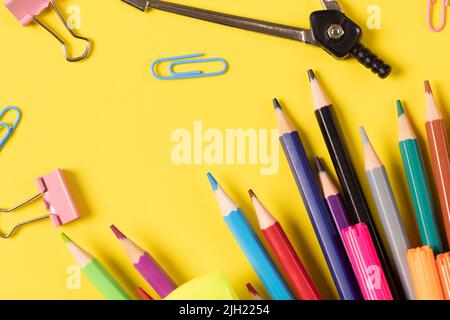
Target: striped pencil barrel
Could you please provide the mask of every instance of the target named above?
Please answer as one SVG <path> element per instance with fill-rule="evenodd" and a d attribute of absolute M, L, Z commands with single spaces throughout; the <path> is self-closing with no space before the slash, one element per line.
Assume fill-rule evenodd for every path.
<path fill-rule="evenodd" d="M 415 295 L 417 300 L 443 300 L 444 296 L 432 248 L 428 246 L 421 247 L 408 250 L 407 257 L 411 275 L 415 290 Z"/>
<path fill-rule="evenodd" d="M 255 271 L 272 299 L 277 300 L 292 300 L 294 297 L 287 286 L 272 260 L 246 218 L 242 211 L 231 199 L 225 192 L 212 175 L 208 172 L 208 178 L 215 194 L 220 208 L 222 212 L 222 216 L 246 256 Z"/>
<path fill-rule="evenodd" d="M 111 229 L 122 245 L 134 267 L 161 298 L 164 298 L 174 290 L 177 286 L 174 282 L 149 253 L 145 251 L 125 236 L 118 228 L 111 224 Z"/>
<path fill-rule="evenodd" d="M 367 226 L 363 223 L 359 223 L 355 225 L 342 230 L 342 237 L 354 271 L 365 300 L 391 300 L 393 299 L 383 270 L 381 265 Z"/>
<path fill-rule="evenodd" d="M 341 231 L 346 228 L 350 227 L 350 223 L 348 217 L 347 210 L 345 207 L 342 196 L 326 171 L 320 159 L 321 158 L 316 157 L 315 160 L 318 172 L 319 178 L 322 188 L 323 194 L 327 204 L 336 226 L 341 235 L 342 235 Z"/>
<path fill-rule="evenodd" d="M 344 200 L 348 210 L 350 223 L 353 225 L 357 223 L 362 222 L 366 224 L 369 230 L 392 293 L 394 299 L 403 298 L 404 294 L 401 289 L 400 281 L 394 272 L 391 264 L 373 220 L 359 181 L 352 163 L 350 154 L 347 149 L 343 135 L 340 129 L 331 104 L 322 89 L 313 71 L 309 69 L 308 74 L 312 92 L 316 117 L 333 164 L 343 191 Z"/>
<path fill-rule="evenodd" d="M 441 285 L 443 290 L 444 296 L 446 300 L 450 300 L 450 253 L 446 253 L 442 254 L 439 254 L 436 259 L 436 262 L 439 275 L 441 281 Z"/>
<path fill-rule="evenodd" d="M 404 169 L 407 177 L 409 189 L 415 212 L 422 242 L 422 244 L 430 246 L 436 254 L 441 253 L 443 250 L 435 215 L 435 211 L 434 207 L 427 175 L 419 145 L 418 140 L 405 113 L 401 102 L 397 100 L 397 108 L 399 127 L 399 145 L 403 161 Z"/>
<path fill-rule="evenodd" d="M 255 210 L 261 230 L 264 236 L 277 259 L 292 289 L 298 298 L 302 300 L 321 300 L 320 294 L 293 247 L 281 225 L 270 213 L 256 196 L 252 190 L 248 190 L 255 209 Z"/>
<path fill-rule="evenodd" d="M 362 140 L 366 175 L 370 187 L 389 245 L 397 273 L 399 276 L 405 295 L 408 300 L 415 300 L 415 295 L 408 266 L 406 254 L 411 246 L 408 238 L 400 215 L 400 211 L 395 198 L 386 170 L 369 140 L 363 127 L 360 130 Z"/>
<path fill-rule="evenodd" d="M 287 159 L 312 225 L 338 292 L 342 300 L 361 300 L 362 296 L 352 269 L 339 233 L 327 208 L 304 148 L 298 133 L 293 127 L 291 122 L 283 112 L 280 105 L 276 99 L 274 101 L 275 112 L 280 130 L 280 141 Z"/>
<path fill-rule="evenodd" d="M 131 298 L 125 290 L 120 285 L 117 281 L 100 263 L 96 258 L 92 256 L 76 244 L 66 235 L 62 232 L 61 237 L 84 274 L 97 289 L 106 299 L 113 300 L 131 300 Z"/>
<path fill-rule="evenodd" d="M 448 247 L 450 247 L 450 170 L 449 147 L 445 122 L 434 98 L 429 82 L 425 80 L 426 110 L 426 120 L 425 125 L 427 134 L 427 138 L 432 161 L 432 165 L 434 177 L 438 192 L 441 212 L 445 228 L 446 236 Z"/>

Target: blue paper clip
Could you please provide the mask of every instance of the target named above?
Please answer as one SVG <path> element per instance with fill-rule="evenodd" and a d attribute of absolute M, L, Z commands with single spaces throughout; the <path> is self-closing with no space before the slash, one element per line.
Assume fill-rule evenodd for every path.
<path fill-rule="evenodd" d="M 0 140 L 0 149 L 3 148 L 6 143 L 16 128 L 21 118 L 21 111 L 17 108 L 12 106 L 8 106 L 3 109 L 0 113 L 0 119 L 9 111 L 15 111 L 16 113 L 16 117 L 14 122 L 12 126 L 2 121 L 0 123 L 0 127 L 4 127 L 6 130 L 5 134 L 3 136 Z"/>
<path fill-rule="evenodd" d="M 190 78 L 208 77 L 220 75 L 224 74 L 228 68 L 228 64 L 224 59 L 220 58 L 214 58 L 192 59 L 190 58 L 198 58 L 204 55 L 200 53 L 193 54 L 171 57 L 165 58 L 161 58 L 154 61 L 151 66 L 151 72 L 154 77 L 161 80 L 183 79 Z M 223 65 L 223 69 L 219 71 L 215 72 L 204 73 L 200 70 L 189 71 L 185 72 L 178 72 L 174 71 L 174 68 L 179 65 L 198 63 L 202 63 L 204 62 L 221 62 Z M 158 64 L 169 61 L 173 61 L 168 65 L 168 70 L 170 75 L 166 76 L 162 76 L 157 73 Z M 191 59 L 189 60 L 182 60 L 184 59 Z"/>

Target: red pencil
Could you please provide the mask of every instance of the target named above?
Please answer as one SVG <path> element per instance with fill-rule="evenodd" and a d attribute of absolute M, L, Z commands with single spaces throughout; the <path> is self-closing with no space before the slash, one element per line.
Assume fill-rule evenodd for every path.
<path fill-rule="evenodd" d="M 253 203 L 258 219 L 261 230 L 285 274 L 293 290 L 299 299 L 304 300 L 321 300 L 320 294 L 299 258 L 292 245 L 279 222 L 277 221 L 261 203 L 252 190 L 248 190 Z"/>
<path fill-rule="evenodd" d="M 249 292 L 252 296 L 254 300 L 264 300 L 262 296 L 260 294 L 253 286 L 251 283 L 247 283 L 246 286 Z"/>
<path fill-rule="evenodd" d="M 140 296 L 143 300 L 153 300 L 153 298 L 146 292 L 140 287 L 138 287 L 137 286 L 136 291 Z"/>

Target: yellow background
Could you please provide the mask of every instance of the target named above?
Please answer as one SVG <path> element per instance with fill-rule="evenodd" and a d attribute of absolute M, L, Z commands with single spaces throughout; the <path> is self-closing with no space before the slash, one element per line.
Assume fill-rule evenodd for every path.
<path fill-rule="evenodd" d="M 76 183 L 76 198 L 80 201 L 83 215 L 79 220 L 57 229 L 52 228 L 48 220 L 26 227 L 8 240 L 0 240 L 0 299 L 101 299 L 100 295 L 84 277 L 80 291 L 66 288 L 68 266 L 75 263 L 58 235 L 63 230 L 84 248 L 101 260 L 134 296 L 134 287 L 140 285 L 152 292 L 128 261 L 124 252 L 109 229 L 111 222 L 156 257 L 179 284 L 208 272 L 224 269 L 242 298 L 248 298 L 244 284 L 250 280 L 262 291 L 262 286 L 222 220 L 205 174 L 210 170 L 242 207 L 255 227 L 256 223 L 246 191 L 251 186 L 283 224 L 325 298 L 337 298 L 331 279 L 284 156 L 280 149 L 280 172 L 272 176 L 260 176 L 260 165 L 195 165 L 175 166 L 171 161 L 171 133 L 178 128 L 186 128 L 192 132 L 195 119 L 203 121 L 204 128 L 275 128 L 271 98 L 279 97 L 294 118 L 308 148 L 331 164 L 312 110 L 312 102 L 306 74 L 307 68 L 314 68 L 335 106 L 352 152 L 366 195 L 369 191 L 364 175 L 357 127 L 363 124 L 387 167 L 413 244 L 419 242 L 397 145 L 397 127 L 394 99 L 402 98 L 420 136 L 424 137 L 423 115 L 424 111 L 423 79 L 430 79 L 445 114 L 450 92 L 444 88 L 450 84 L 448 42 L 450 27 L 438 34 L 431 33 L 426 26 L 426 1 L 399 1 L 377 0 L 341 1 L 346 13 L 364 29 L 363 42 L 393 66 L 394 73 L 386 80 L 380 80 L 354 60 L 337 61 L 320 49 L 292 41 L 225 27 L 157 11 L 142 12 L 117 0 L 58 0 L 57 4 L 64 13 L 70 4 L 77 4 L 81 9 L 82 29 L 78 32 L 93 39 L 95 46 L 89 59 L 80 63 L 66 63 L 56 40 L 38 26 L 21 27 L 4 6 L 0 10 L 0 101 L 3 106 L 16 105 L 23 111 L 23 121 L 0 155 L 0 206 L 8 207 L 35 193 L 34 179 L 59 167 L 68 170 L 71 183 Z M 309 12 L 322 8 L 319 1 L 270 0 L 183 0 L 185 4 L 302 27 L 307 27 Z M 210 57 L 223 57 L 229 62 L 230 70 L 221 77 L 172 81 L 158 81 L 149 74 L 149 64 L 157 58 L 198 52 L 206 53 Z M 45 213 L 42 203 L 36 203 L 14 214 L 2 215 L 0 229 L 5 232 L 14 222 Z M 381 7 L 381 30 L 366 30 L 367 8 L 371 3 Z M 46 13 L 43 19 L 62 30 L 53 13 Z"/>

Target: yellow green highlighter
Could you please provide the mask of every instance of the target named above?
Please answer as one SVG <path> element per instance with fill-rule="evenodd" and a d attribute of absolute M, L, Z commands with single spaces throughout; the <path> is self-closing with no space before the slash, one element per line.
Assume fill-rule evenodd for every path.
<path fill-rule="evenodd" d="M 120 285 L 114 277 L 103 267 L 99 261 L 76 244 L 66 235 L 62 232 L 61 236 L 83 273 L 107 300 L 130 300 L 132 299 L 124 289 Z"/>
<path fill-rule="evenodd" d="M 443 249 L 435 216 L 435 212 L 428 179 L 419 145 L 418 140 L 406 115 L 401 102 L 397 100 L 397 106 L 399 129 L 399 145 L 410 192 L 416 215 L 420 233 L 422 244 L 430 246 L 436 254 L 442 253 Z"/>

